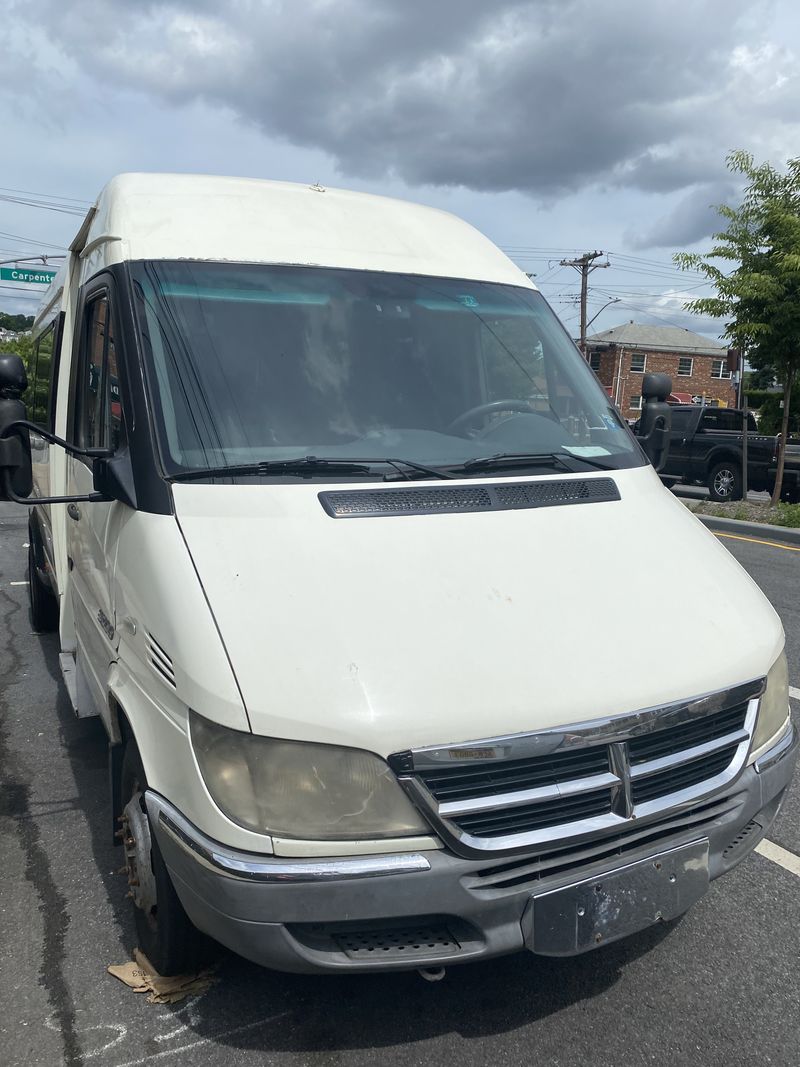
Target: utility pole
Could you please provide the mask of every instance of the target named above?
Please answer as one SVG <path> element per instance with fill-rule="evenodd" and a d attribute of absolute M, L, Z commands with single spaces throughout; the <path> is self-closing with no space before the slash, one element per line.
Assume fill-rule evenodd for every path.
<path fill-rule="evenodd" d="M 600 267 L 610 267 L 608 260 L 602 264 L 593 262 L 606 253 L 599 251 L 586 253 L 579 257 L 569 260 L 560 260 L 560 266 L 570 266 L 577 270 L 581 275 L 580 312 L 580 336 L 579 347 L 585 359 L 586 357 L 587 302 L 588 298 L 588 275 L 594 270 Z"/>

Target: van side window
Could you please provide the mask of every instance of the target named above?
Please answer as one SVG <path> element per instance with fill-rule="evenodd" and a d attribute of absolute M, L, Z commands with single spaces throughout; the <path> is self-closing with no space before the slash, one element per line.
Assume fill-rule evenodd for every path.
<path fill-rule="evenodd" d="M 103 294 L 92 301 L 86 308 L 77 390 L 76 427 L 76 440 L 80 447 L 117 449 L 124 440 L 124 430 L 117 364 L 117 352 L 113 335 L 112 319 L 108 296 Z"/>
<path fill-rule="evenodd" d="M 49 414 L 53 355 L 55 331 L 55 322 L 38 337 L 33 346 L 29 387 L 26 396 L 26 402 L 29 420 L 42 428 L 50 428 Z"/>

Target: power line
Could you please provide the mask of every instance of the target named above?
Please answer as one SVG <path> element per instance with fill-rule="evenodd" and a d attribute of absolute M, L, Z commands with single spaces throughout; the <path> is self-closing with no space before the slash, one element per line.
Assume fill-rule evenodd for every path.
<path fill-rule="evenodd" d="M 44 198 L 56 201 L 66 201 L 84 204 L 88 207 L 92 206 L 92 202 L 81 198 L 77 198 L 53 194 L 47 194 L 25 190 L 0 187 L 0 193 L 9 193 L 27 196 Z"/>
<path fill-rule="evenodd" d="M 5 194 L 0 194 L 0 201 L 39 208 L 44 210 L 81 217 L 85 217 L 86 211 L 82 209 L 69 207 L 65 205 L 59 205 L 29 198 L 18 197 Z"/>
<path fill-rule="evenodd" d="M 21 242 L 25 244 L 31 244 L 41 248 L 55 248 L 65 252 L 69 251 L 66 247 L 53 243 L 43 241 L 4 231 L 0 231 L 0 237 L 13 239 Z"/>

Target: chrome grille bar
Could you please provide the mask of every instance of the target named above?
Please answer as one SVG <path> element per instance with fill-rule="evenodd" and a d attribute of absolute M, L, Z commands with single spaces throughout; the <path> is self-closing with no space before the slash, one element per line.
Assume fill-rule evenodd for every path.
<path fill-rule="evenodd" d="M 618 784 L 619 780 L 615 774 L 605 773 L 572 780 L 559 784 L 466 800 L 440 802 L 437 807 L 438 815 L 443 818 L 503 810 L 541 801 L 553 800 L 562 797 L 590 792 L 605 787 L 610 787 Z"/>
<path fill-rule="evenodd" d="M 461 855 L 515 854 L 562 842 L 577 844 L 624 828 L 685 810 L 729 787 L 744 769 L 765 679 L 758 680 L 676 704 L 531 734 L 513 735 L 399 753 L 389 759 L 401 783 L 449 847 Z M 545 783 L 527 788 L 512 788 L 527 781 Z"/>
<path fill-rule="evenodd" d="M 747 730 L 741 729 L 713 740 L 704 744 L 694 746 L 672 754 L 645 762 L 632 765 L 630 769 L 630 775 L 632 779 L 636 779 L 649 776 L 660 771 L 675 768 L 726 748 L 750 740 Z"/>

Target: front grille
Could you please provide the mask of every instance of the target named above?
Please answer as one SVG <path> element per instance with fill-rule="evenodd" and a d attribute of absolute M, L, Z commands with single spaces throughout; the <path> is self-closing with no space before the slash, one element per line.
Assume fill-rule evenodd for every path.
<path fill-rule="evenodd" d="M 592 774 L 609 772 L 608 749 L 604 746 L 591 748 L 517 760 L 498 760 L 494 762 L 481 762 L 475 766 L 447 766 L 420 773 L 420 777 L 437 801 L 455 800 L 494 795 L 511 791 L 556 784 Z"/>
<path fill-rule="evenodd" d="M 462 745 L 394 754 L 389 761 L 454 850 L 467 855 L 512 849 L 619 831 L 637 818 L 651 819 L 678 806 L 686 807 L 728 787 L 743 768 L 755 716 L 755 699 L 763 690 L 763 679 L 730 690 L 657 709 L 532 734 L 468 742 Z"/>
<path fill-rule="evenodd" d="M 498 894 L 533 885 L 546 878 L 550 881 L 567 877 L 573 878 L 597 865 L 607 866 L 613 861 L 645 848 L 654 847 L 665 850 L 681 842 L 705 836 L 718 820 L 735 812 L 739 803 L 735 798 L 726 797 L 703 804 L 677 815 L 672 814 L 644 826 L 633 823 L 621 831 L 586 843 L 553 849 L 505 863 L 489 865 L 462 879 L 465 887 L 480 894 Z"/>
<path fill-rule="evenodd" d="M 632 766 L 715 740 L 743 728 L 747 712 L 747 701 L 714 715 L 705 715 L 697 719 L 666 730 L 658 730 L 651 734 L 632 739 L 629 743 L 630 761 Z"/>
<path fill-rule="evenodd" d="M 547 828 L 559 824 L 601 815 L 611 811 L 611 794 L 609 788 L 549 801 L 509 808 L 497 812 L 474 814 L 453 818 L 454 824 L 467 833 L 477 837 L 495 838 Z"/>
<path fill-rule="evenodd" d="M 634 781 L 632 785 L 632 796 L 634 804 L 641 803 L 675 793 L 713 778 L 724 771 L 734 759 L 738 745 L 732 744 L 708 756 L 702 757 Z"/>

